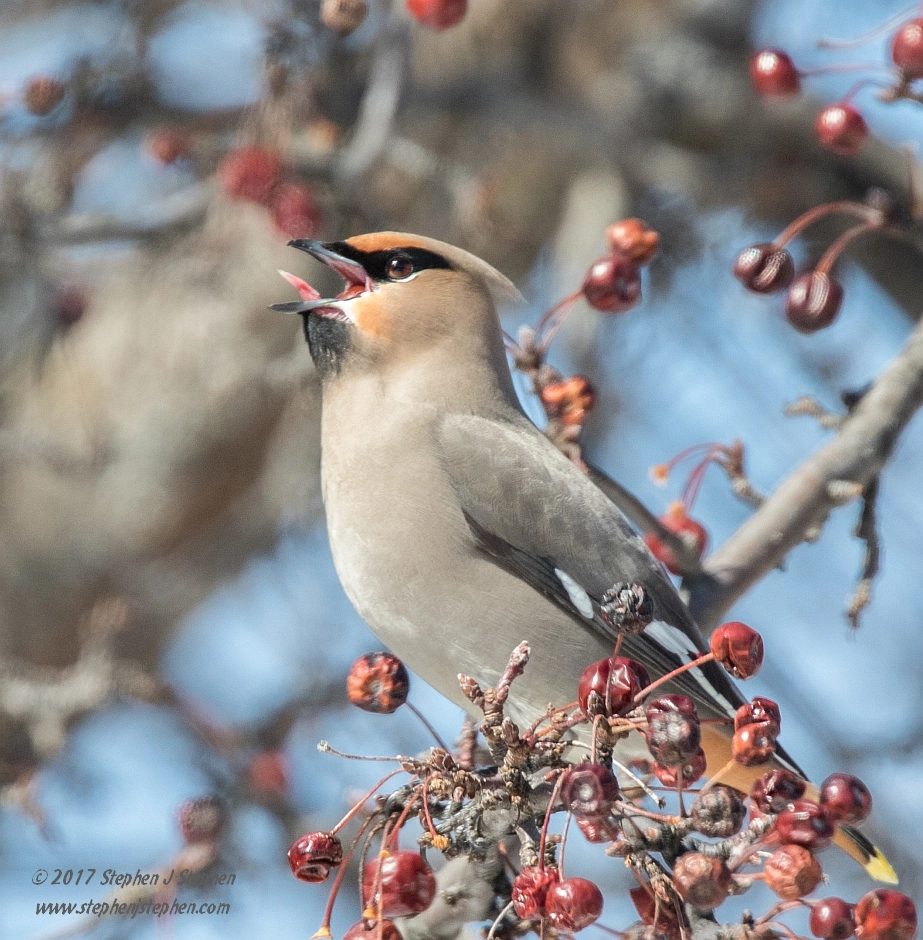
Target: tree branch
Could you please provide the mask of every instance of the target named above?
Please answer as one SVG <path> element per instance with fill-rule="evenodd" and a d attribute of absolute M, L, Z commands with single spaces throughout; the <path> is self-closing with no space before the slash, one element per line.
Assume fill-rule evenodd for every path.
<path fill-rule="evenodd" d="M 690 589 L 690 610 L 706 632 L 715 626 L 726 611 L 751 587 L 781 563 L 790 550 L 805 540 L 811 531 L 822 526 L 832 509 L 842 504 L 837 485 L 841 481 L 857 484 L 867 492 L 894 449 L 898 436 L 923 403 L 923 326 L 917 326 L 902 352 L 890 364 L 844 420 L 835 439 L 815 453 L 796 469 L 741 528 L 705 561 L 705 575 L 691 580 Z"/>

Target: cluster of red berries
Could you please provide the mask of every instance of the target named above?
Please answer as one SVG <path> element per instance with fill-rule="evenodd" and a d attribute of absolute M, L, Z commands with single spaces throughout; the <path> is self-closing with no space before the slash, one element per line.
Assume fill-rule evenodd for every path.
<path fill-rule="evenodd" d="M 901 23 L 892 34 L 890 45 L 890 57 L 894 72 L 893 83 L 878 95 L 882 101 L 892 101 L 904 98 L 919 100 L 919 92 L 913 90 L 913 84 L 923 78 L 923 18 L 915 17 Z M 817 116 L 815 123 L 815 133 L 822 146 L 834 153 L 843 156 L 851 156 L 858 153 L 869 134 L 865 119 L 851 101 L 856 92 L 870 82 L 861 81 L 839 101 L 822 109 Z M 757 93 L 766 98 L 787 98 L 800 93 L 802 77 L 823 74 L 831 69 L 798 70 L 788 53 L 776 48 L 763 48 L 754 53 L 750 61 L 750 75 Z M 869 34 L 869 39 L 882 30 L 878 29 Z"/>
<path fill-rule="evenodd" d="M 772 242 L 755 244 L 745 249 L 737 258 L 734 269 L 735 276 L 751 291 L 763 294 L 776 293 L 787 289 L 786 316 L 791 325 L 801 333 L 812 333 L 831 325 L 838 315 L 843 299 L 843 287 L 833 273 L 833 267 L 847 246 L 858 236 L 884 229 L 891 219 L 892 208 L 888 204 L 877 205 L 843 201 L 819 206 L 802 215 L 792 223 Z M 859 220 L 831 244 L 814 267 L 796 277 L 794 261 L 786 245 L 810 225 L 835 213 L 854 217 Z"/>
<path fill-rule="evenodd" d="M 565 809 L 590 843 L 608 843 L 607 854 L 624 857 L 635 870 L 648 872 L 630 895 L 643 924 L 670 940 L 680 940 L 690 932 L 686 906 L 706 914 L 751 886 L 755 877 L 742 869 L 769 852 L 759 876 L 781 901 L 757 923 L 775 924 L 775 917 L 796 902 L 811 908 L 810 932 L 820 940 L 845 940 L 855 933 L 863 940 L 913 940 L 917 916 L 910 898 L 891 890 L 872 891 L 853 907 L 839 898 L 801 900 L 819 887 L 824 875 L 815 853 L 832 842 L 839 824 L 857 824 L 868 818 L 872 803 L 868 789 L 854 776 L 834 773 L 816 790 L 773 758 L 782 718 L 777 703 L 760 696 L 738 709 L 733 721 L 732 761 L 728 768 L 711 768 L 711 783 L 697 791 L 689 811 L 678 816 L 645 811 L 625 796 L 612 768 L 610 744 L 632 730 L 643 735 L 652 759 L 648 772 L 664 786 L 683 793 L 707 771 L 701 725 L 693 699 L 678 693 L 651 694 L 684 672 L 716 660 L 736 679 L 748 679 L 760 669 L 764 653 L 761 635 L 741 622 L 728 622 L 714 631 L 708 652 L 653 682 L 643 664 L 618 654 L 589 665 L 580 678 L 575 704 L 552 710 L 525 732 L 502 714 L 511 683 L 525 670 L 530 652 L 524 643 L 515 651 L 496 688 L 484 691 L 469 677 L 459 676 L 464 694 L 484 712 L 483 732 L 495 766 L 476 770 L 471 761 L 476 750 L 469 745 L 466 757 L 435 747 L 428 758 L 400 758 L 400 763 L 330 831 L 306 833 L 292 845 L 287 856 L 294 876 L 313 884 L 337 874 L 324 923 L 316 936 L 329 937 L 330 911 L 350 859 L 366 830 L 383 832 L 377 856 L 360 864 L 362 918 L 345 934 L 346 940 L 376 937 L 401 938 L 393 919 L 418 915 L 429 908 L 437 891 L 435 875 L 421 853 L 398 848 L 399 831 L 414 812 L 425 829 L 420 845 L 438 848 L 447 855 L 484 853 L 484 843 L 477 839 L 480 799 L 496 814 L 506 794 L 512 826 L 522 832 L 522 813 L 532 805 L 542 839 L 523 855 L 523 863 L 499 898 L 499 906 L 514 913 L 516 922 L 494 924 L 493 936 L 517 936 L 536 923 L 570 934 L 595 923 L 603 912 L 603 896 L 589 879 L 565 876 L 557 849 L 563 840 L 547 838 L 550 815 Z M 369 712 L 391 713 L 407 702 L 408 674 L 402 663 L 389 653 L 371 653 L 357 659 L 346 682 L 350 701 Z M 608 591 L 602 615 L 624 635 L 638 635 L 653 621 L 650 600 L 642 586 L 625 584 Z M 338 834 L 385 781 L 402 771 L 414 780 L 368 812 L 351 847 L 345 850 Z M 582 724 L 592 726 L 592 757 L 577 764 L 566 761 L 565 731 Z M 747 795 L 717 781 L 734 765 L 768 767 Z M 664 858 L 651 868 L 652 852 Z M 644 817 L 657 825 L 638 827 Z M 643 855 L 647 867 L 633 864 Z"/>
<path fill-rule="evenodd" d="M 641 298 L 641 285 L 640 268 L 650 262 L 656 254 L 660 236 L 640 219 L 630 218 L 614 223 L 606 231 L 609 253 L 595 262 L 587 273 L 581 288 L 582 295 L 593 308 L 607 313 L 621 313 L 634 307 Z"/>
<path fill-rule="evenodd" d="M 320 210 L 310 190 L 302 184 L 285 181 L 285 165 L 277 152 L 261 146 L 246 146 L 231 151 L 222 160 L 217 171 L 217 177 L 225 193 L 232 198 L 256 203 L 269 209 L 276 227 L 289 238 L 303 238 L 312 236 L 320 225 Z"/>

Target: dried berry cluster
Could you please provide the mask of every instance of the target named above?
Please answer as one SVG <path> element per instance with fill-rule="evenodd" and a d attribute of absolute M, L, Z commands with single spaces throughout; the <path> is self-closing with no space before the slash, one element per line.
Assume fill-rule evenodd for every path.
<path fill-rule="evenodd" d="M 653 683 L 643 664 L 618 654 L 590 665 L 581 676 L 575 703 L 549 710 L 526 729 L 503 714 L 512 686 L 528 665 L 529 647 L 524 642 L 514 651 L 496 687 L 484 689 L 471 677 L 458 676 L 463 692 L 484 718 L 477 729 L 470 721 L 454 754 L 438 746 L 418 758 L 396 757 L 398 765 L 330 831 L 304 834 L 288 851 L 294 876 L 318 883 L 337 871 L 325 919 L 316 936 L 328 937 L 333 902 L 351 857 L 358 854 L 363 911 L 346 940 L 376 936 L 399 940 L 400 931 L 394 920 L 423 913 L 436 897 L 437 880 L 425 857 L 429 850 L 483 861 L 508 837 L 519 837 L 519 862 L 497 883 L 491 937 L 517 937 L 532 929 L 547 937 L 576 932 L 598 921 L 603 911 L 603 894 L 591 880 L 564 874 L 564 847 L 571 818 L 588 841 L 605 845 L 605 854 L 623 859 L 639 883 L 630 893 L 641 922 L 638 935 L 683 940 L 728 897 L 764 881 L 780 899 L 764 916 L 719 929 L 719 936 L 759 938 L 793 933 L 777 918 L 796 905 L 810 908 L 810 932 L 822 940 L 843 940 L 855 933 L 863 940 L 912 940 L 917 917 L 911 899 L 890 889 L 870 892 L 854 906 L 838 898 L 804 899 L 821 885 L 822 871 L 816 852 L 831 843 L 839 823 L 855 824 L 866 819 L 872 806 L 869 792 L 856 777 L 835 773 L 817 790 L 773 758 L 782 718 L 777 704 L 760 696 L 740 708 L 726 731 L 733 739 L 733 760 L 727 768 L 710 768 L 710 783 L 693 790 L 706 768 L 701 721 L 691 698 L 662 689 L 677 674 L 715 659 L 736 678 L 745 679 L 758 672 L 764 654 L 761 637 L 744 623 L 724 623 L 712 636 L 709 652 Z M 404 666 L 388 653 L 373 653 L 356 660 L 348 679 L 349 700 L 368 711 L 391 713 L 407 701 L 408 685 Z M 608 591 L 603 613 L 615 630 L 628 635 L 641 633 L 653 620 L 649 597 L 641 586 L 625 584 Z M 614 746 L 632 732 L 643 735 L 652 759 L 634 773 L 613 763 Z M 719 782 L 734 765 L 766 767 L 748 795 Z M 368 811 L 365 802 L 384 782 L 403 772 L 411 779 Z M 400 831 L 412 817 L 421 823 L 420 852 L 399 848 Z M 654 792 L 658 784 L 678 795 L 678 812 L 666 812 L 664 799 Z M 359 817 L 359 831 L 345 851 L 339 836 L 346 824 Z M 589 758 L 573 759 L 575 734 L 590 746 Z M 550 834 L 551 818 L 558 812 L 567 813 L 562 835 Z M 479 730 L 487 747 L 476 747 Z M 367 858 L 376 838 L 378 853 Z"/>

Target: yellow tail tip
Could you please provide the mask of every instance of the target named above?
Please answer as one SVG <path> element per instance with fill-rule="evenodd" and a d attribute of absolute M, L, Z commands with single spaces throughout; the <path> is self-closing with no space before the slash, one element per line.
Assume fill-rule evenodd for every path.
<path fill-rule="evenodd" d="M 897 885 L 899 881 L 896 873 L 891 865 L 882 853 L 876 848 L 869 861 L 865 863 L 864 868 L 871 878 L 879 882 L 893 885 Z"/>

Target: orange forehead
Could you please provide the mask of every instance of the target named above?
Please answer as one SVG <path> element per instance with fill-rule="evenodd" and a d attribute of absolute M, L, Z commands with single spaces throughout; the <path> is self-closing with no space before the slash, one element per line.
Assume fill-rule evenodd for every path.
<path fill-rule="evenodd" d="M 427 239 L 410 234 L 391 232 L 380 232 L 355 236 L 347 239 L 346 243 L 363 252 L 372 252 L 407 247 L 416 248 L 431 249 L 432 242 Z"/>

